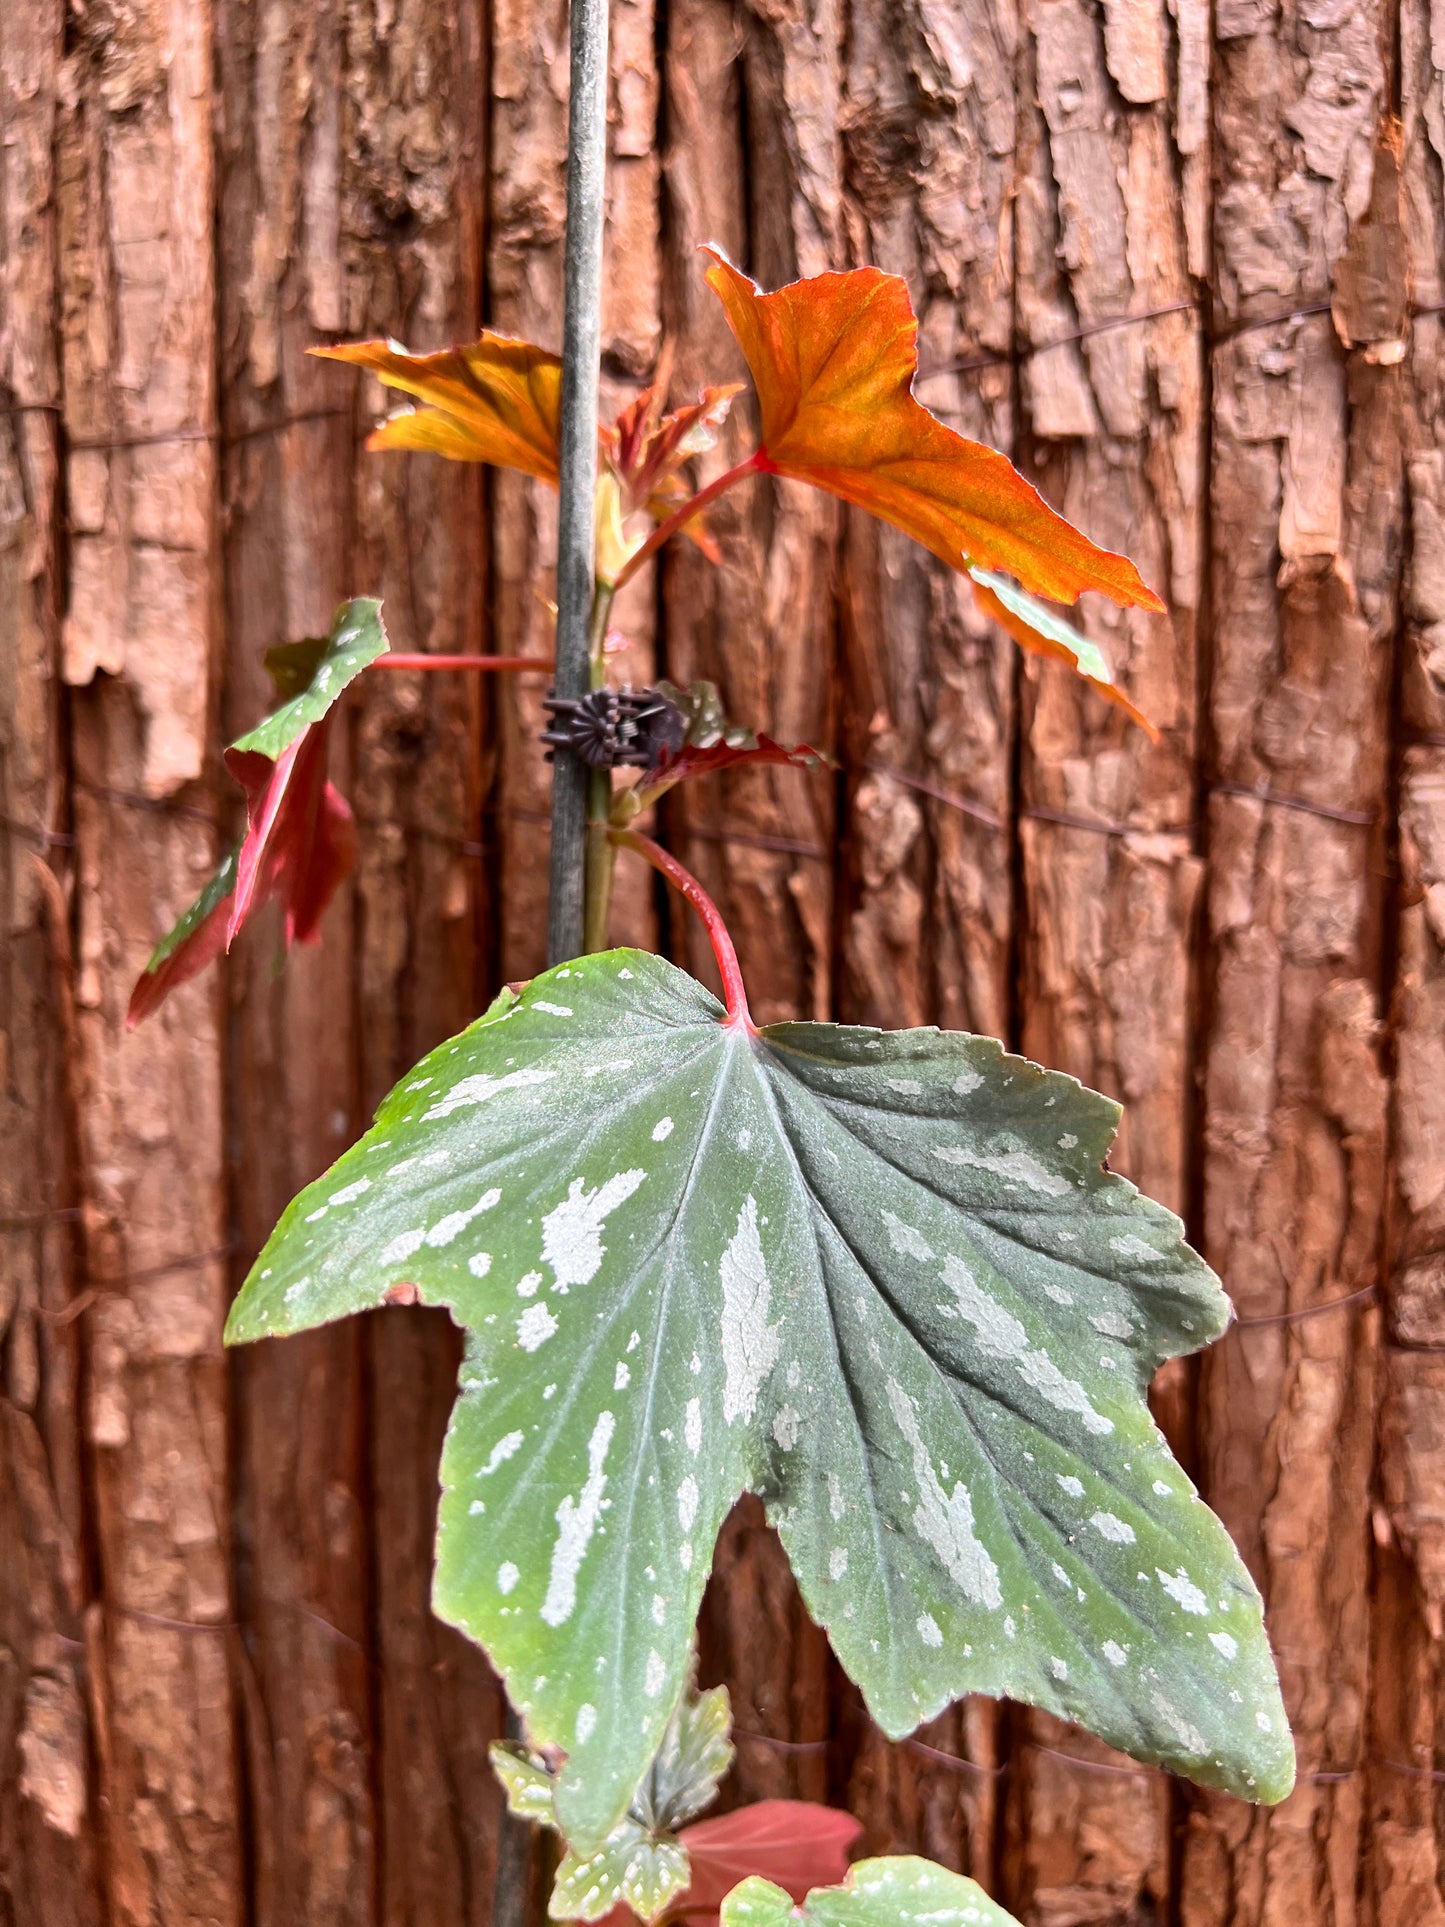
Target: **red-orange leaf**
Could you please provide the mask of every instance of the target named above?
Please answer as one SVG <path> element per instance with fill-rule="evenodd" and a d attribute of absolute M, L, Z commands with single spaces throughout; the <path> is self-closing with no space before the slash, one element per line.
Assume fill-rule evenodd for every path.
<path fill-rule="evenodd" d="M 1164 607 L 1127 559 L 1099 548 L 1050 508 L 1002 455 L 953 431 L 931 414 L 911 393 L 917 369 L 917 324 L 904 280 L 873 268 L 823 274 L 764 294 L 717 250 L 709 248 L 708 280 L 720 298 L 758 389 L 764 464 L 777 472 L 818 486 L 894 524 L 953 566 L 1006 571 L 1034 593 L 1071 604 L 1085 590 L 1098 590 L 1122 606 Z"/>
<path fill-rule="evenodd" d="M 527 342 L 485 330 L 475 343 L 430 354 L 412 354 L 392 342 L 377 340 L 313 349 L 313 354 L 366 368 L 388 386 L 412 395 L 427 406 L 417 411 L 399 413 L 381 424 L 368 439 L 368 448 L 417 450 L 519 470 L 557 486 L 561 367 L 560 357 Z"/>

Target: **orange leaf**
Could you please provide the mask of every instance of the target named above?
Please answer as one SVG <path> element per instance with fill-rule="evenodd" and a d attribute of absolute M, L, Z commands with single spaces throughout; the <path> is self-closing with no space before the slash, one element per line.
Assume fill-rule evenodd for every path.
<path fill-rule="evenodd" d="M 392 416 L 372 433 L 368 448 L 419 450 L 518 470 L 557 486 L 561 364 L 557 356 L 528 342 L 485 331 L 475 343 L 430 354 L 412 354 L 390 342 L 377 340 L 313 349 L 315 355 L 367 368 L 386 385 L 418 398 L 426 407 Z"/>
<path fill-rule="evenodd" d="M 1050 508 L 1002 455 L 953 431 L 931 414 L 911 393 L 917 369 L 917 324 L 904 280 L 873 268 L 823 274 L 764 294 L 716 249 L 706 248 L 712 263 L 706 271 L 753 375 L 759 398 L 764 464 L 775 471 L 822 488 L 897 526 L 955 568 L 1004 570 L 1036 593 L 1071 604 L 1083 590 L 1098 590 L 1117 603 L 1162 611 L 1163 606 L 1127 559 L 1097 547 Z"/>

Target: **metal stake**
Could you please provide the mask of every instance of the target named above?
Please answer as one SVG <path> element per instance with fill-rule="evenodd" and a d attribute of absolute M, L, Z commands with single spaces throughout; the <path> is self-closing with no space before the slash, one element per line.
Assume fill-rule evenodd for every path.
<path fill-rule="evenodd" d="M 569 119 L 560 439 L 560 493 L 557 584 L 556 693 L 561 698 L 583 698 L 590 688 L 589 626 L 593 593 L 594 500 L 599 376 L 601 278 L 606 136 L 608 0 L 572 0 L 570 20 L 571 81 Z M 558 749 L 553 775 L 548 946 L 548 963 L 564 962 L 582 952 L 584 937 L 585 768 L 571 752 Z"/>
<path fill-rule="evenodd" d="M 590 689 L 590 621 L 593 596 L 594 501 L 599 380 L 601 279 L 606 141 L 608 0 L 570 0 L 570 77 L 560 439 L 555 690 L 560 698 L 584 698 Z M 584 940 L 586 767 L 567 748 L 557 748 L 553 772 L 547 962 L 555 964 L 580 954 Z M 535 1829 L 503 1810 L 499 1832 L 492 1927 L 527 1927 L 534 1879 Z M 505 1733 L 514 1741 L 523 1738 L 522 1722 L 508 1707 Z"/>

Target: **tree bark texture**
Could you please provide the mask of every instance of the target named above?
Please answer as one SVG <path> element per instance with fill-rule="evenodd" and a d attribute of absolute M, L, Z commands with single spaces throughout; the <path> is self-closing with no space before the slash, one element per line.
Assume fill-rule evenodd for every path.
<path fill-rule="evenodd" d="M 1195 1791 L 1021 1708 L 966 1701 L 901 1746 L 881 1738 L 809 1622 L 759 1507 L 742 1505 L 723 1534 L 700 1629 L 704 1673 L 731 1686 L 738 1734 L 728 1801 L 785 1793 L 850 1805 L 872 1850 L 920 1851 L 978 1876 L 1031 1927 L 1445 1927 L 1445 124 L 1445 0 L 615 0 L 612 35 L 603 401 L 742 374 L 695 247 L 716 240 L 765 284 L 870 260 L 907 278 L 920 319 L 921 399 L 999 448 L 1096 539 L 1136 556 L 1169 616 L 1087 609 L 1084 620 L 1162 736 L 1156 747 L 1055 665 L 1023 659 L 978 616 L 961 580 L 892 531 L 789 484 L 753 483 L 717 504 L 720 568 L 680 544 L 613 611 L 621 675 L 714 679 L 738 719 L 834 751 L 836 772 L 750 771 L 669 798 L 658 829 L 715 893 L 736 935 L 756 1014 L 981 1029 L 1123 1100 L 1115 1166 L 1185 1215 L 1240 1314 L 1208 1356 L 1160 1375 L 1155 1409 L 1264 1589 L 1301 1757 L 1298 1791 L 1269 1813 Z M 431 349 L 490 325 L 552 344 L 560 333 L 566 7 L 506 0 L 13 0 L 0 10 L 0 1927 L 486 1927 L 500 1802 L 485 1757 L 504 1710 L 487 1662 L 427 1610 L 438 1453 L 458 1358 L 446 1321 L 408 1309 L 228 1358 L 219 1341 L 226 1300 L 288 1197 L 353 1139 L 400 1072 L 543 958 L 547 781 L 538 682 L 378 675 L 346 700 L 332 771 L 357 808 L 361 858 L 317 945 L 274 969 L 274 934 L 256 933 L 131 1038 L 120 1028 L 129 983 L 237 826 L 219 749 L 262 709 L 266 647 L 323 629 L 344 595 L 380 593 L 399 649 L 546 653 L 556 501 L 526 480 L 361 448 L 382 390 L 304 352 L 316 341 L 383 333 Z M 712 974 L 698 930 L 624 857 L 612 929 Z M 738 458 L 752 425 L 744 398 L 703 476 Z"/>

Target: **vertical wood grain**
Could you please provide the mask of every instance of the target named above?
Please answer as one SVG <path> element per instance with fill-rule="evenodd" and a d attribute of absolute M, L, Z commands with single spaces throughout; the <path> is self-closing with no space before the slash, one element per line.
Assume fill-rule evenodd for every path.
<path fill-rule="evenodd" d="M 378 1805 L 379 1919 L 387 1927 L 419 1927 L 439 1919 L 479 1927 L 489 1915 L 498 1794 L 485 1751 L 501 1725 L 500 1692 L 483 1656 L 428 1609 L 440 1445 L 453 1399 L 459 1346 L 447 1320 L 397 1309 L 367 1320 L 367 1462 L 375 1739 L 371 1767 Z M 479 1008 L 492 903 L 480 862 L 482 692 L 469 676 L 387 674 L 366 682 L 352 708 L 352 789 L 361 823 L 354 901 L 357 1088 L 364 1117 L 420 1054 L 463 1026 Z M 486 187 L 486 22 L 481 6 L 444 0 L 356 1 L 340 17 L 339 330 L 348 335 L 388 334 L 422 348 L 470 338 L 479 326 Z M 484 646 L 487 585 L 481 475 L 471 466 L 364 452 L 360 432 L 387 404 L 376 386 L 342 378 L 334 386 L 356 409 L 348 587 L 381 596 L 395 649 L 462 653 Z"/>
<path fill-rule="evenodd" d="M 1408 507 L 1397 716 L 1397 852 L 1389 1264 L 1385 1301 L 1371 1663 L 1366 1888 L 1361 1917 L 1375 1927 L 1407 1917 L 1425 1927 L 1445 1924 L 1439 1779 L 1445 1698 L 1445 1556 L 1437 1499 L 1445 1472 L 1445 1271 L 1445 1120 L 1440 1072 L 1445 1041 L 1445 932 L 1440 913 L 1445 870 L 1445 613 L 1445 349 L 1440 308 L 1445 299 L 1445 17 L 1425 0 L 1406 0 L 1399 12 L 1400 124 L 1377 154 L 1376 202 L 1397 196 L 1404 251 L 1387 223 L 1380 223 L 1369 300 L 1352 301 L 1345 322 L 1380 362 L 1399 361 Z"/>
<path fill-rule="evenodd" d="M 967 582 L 898 532 L 854 511 L 845 517 L 842 581 L 839 744 L 847 774 L 847 815 L 840 828 L 846 886 L 836 1013 L 846 1020 L 893 1026 L 931 1022 L 1006 1036 L 1010 1020 L 1012 645 L 978 614 Z M 1017 21 L 1011 8 L 921 4 L 855 4 L 846 11 L 847 50 L 840 117 L 847 261 L 874 264 L 906 278 L 919 319 L 920 398 L 959 431 L 1011 451 Z M 1000 1793 L 998 1708 L 982 1699 L 950 1709 L 920 1734 L 929 1752 L 891 1745 L 865 1724 L 849 1779 L 849 1798 L 875 1852 L 923 1841 L 942 1862 L 992 1881 Z M 928 792 L 955 793 L 999 819 L 995 827 Z"/>
<path fill-rule="evenodd" d="M 226 1278 L 220 986 L 215 977 L 184 990 L 139 1038 L 120 1029 L 129 987 L 156 937 L 194 896 L 216 861 L 213 730 L 221 581 L 216 518 L 213 10 L 206 3 L 88 15 L 74 26 L 58 155 L 69 546 L 63 650 L 75 784 L 77 1089 L 86 1264 L 86 1441 L 94 1472 L 101 1614 L 93 1650 L 111 1917 L 127 1927 L 192 1917 L 239 1923 L 245 1906 L 225 1371 L 220 1342 Z"/>
<path fill-rule="evenodd" d="M 495 22 L 489 324 L 556 349 L 561 341 L 561 248 L 565 215 L 567 41 L 565 13 L 524 0 L 501 0 Z M 608 144 L 603 277 L 601 415 L 608 421 L 655 376 L 661 344 L 657 129 L 659 94 L 653 0 L 613 0 L 609 52 Z M 503 979 L 525 979 L 545 964 L 549 772 L 540 743 L 545 679 L 531 678 L 498 690 L 499 771 L 494 793 L 500 871 Z M 518 474 L 492 476 L 495 636 L 500 651 L 551 656 L 554 639 L 552 604 L 556 550 L 556 493 Z M 655 579 L 649 567 L 618 598 L 609 621 L 616 641 L 629 646 L 613 658 L 613 679 L 644 686 L 655 673 Z M 612 917 L 613 939 L 656 947 L 657 929 L 650 877 L 626 858 L 617 868 Z"/>
<path fill-rule="evenodd" d="M 1187 1206 L 1193 919 L 1201 869 L 1194 852 L 1197 639 L 1203 565 L 1203 221 L 1188 188 L 1208 142 L 1200 87 L 1206 8 L 1028 0 L 1019 85 L 1023 126 L 1018 210 L 1020 377 L 1029 476 L 1048 500 L 1104 547 L 1129 553 L 1169 606 L 1166 616 L 1124 610 L 1086 596 L 1076 617 L 1109 657 L 1114 675 L 1162 734 L 1158 745 L 1078 678 L 1049 662 L 1026 662 L 1021 777 L 1021 1043 L 1025 1053 L 1121 1100 L 1125 1115 L 1109 1163 L 1177 1212 Z M 1050 1751 L 1016 1751 L 1005 1892 L 1029 1919 L 1064 1923 L 1088 1909 L 1127 1919 L 1170 1907 L 1169 1791 L 1163 1781 L 1039 1714 L 1023 1730 Z M 1086 1765 L 1073 1768 L 1056 1753 L 1078 1753 Z M 1182 1373 L 1165 1396 L 1178 1407 Z"/>
<path fill-rule="evenodd" d="M 1211 796 L 1208 819 L 1210 1011 L 1204 1052 L 1204 1250 L 1230 1288 L 1241 1321 L 1203 1360 L 1201 1383 L 1203 1493 L 1227 1524 L 1263 1591 L 1300 1759 L 1300 1786 L 1270 1812 L 1191 1794 L 1182 1914 L 1189 1927 L 1301 1918 L 1339 1927 L 1358 1918 L 1370 1623 L 1368 1531 L 1378 1314 L 1365 1300 L 1333 1306 L 1378 1281 L 1386 1094 L 1379 1053 L 1387 713 L 1402 505 L 1398 370 L 1347 339 L 1346 309 L 1361 310 L 1380 260 L 1399 253 L 1398 223 L 1377 148 L 1387 97 L 1388 11 L 1368 5 L 1327 16 L 1233 0 L 1216 10 L 1214 129 L 1220 187 L 1215 207 L 1212 526 Z"/>
<path fill-rule="evenodd" d="M 76 1405 L 79 1383 L 74 1175 L 66 1087 L 70 1023 L 65 752 L 58 672 L 62 513 L 59 438 L 59 330 L 54 153 L 62 48 L 62 10 L 44 4 L 0 18 L 0 416 L 0 1070 L 0 1511 L 0 1814 L 0 1919 L 9 1927 L 44 1917 L 62 1927 L 98 1927 L 102 1912 L 91 1729 L 84 1668 L 86 1492 Z"/>
<path fill-rule="evenodd" d="M 767 286 L 830 266 L 839 245 L 837 114 L 839 22 L 832 5 L 761 7 L 744 16 L 718 0 L 682 0 L 667 13 L 664 316 L 677 396 L 745 373 L 718 303 L 703 279 L 697 247 L 715 241 Z M 831 503 L 793 486 L 750 483 L 720 500 L 709 522 L 724 557 L 716 567 L 680 544 L 663 561 L 666 668 L 675 681 L 713 680 L 731 714 L 786 741 L 829 742 L 837 516 Z M 832 1002 L 832 798 L 825 776 L 783 769 L 747 771 L 677 792 L 664 816 L 667 835 L 720 903 L 738 946 L 755 1018 L 827 1016 Z M 720 1540 L 700 1626 L 704 1676 L 728 1680 L 737 1725 L 751 1736 L 740 1751 L 732 1789 L 738 1797 L 820 1796 L 826 1785 L 827 1661 L 824 1640 L 806 1617 L 781 1549 L 754 1502 L 736 1508 Z M 739 406 L 700 472 L 706 481 L 738 459 L 757 432 L 749 407 Z M 696 920 L 672 905 L 672 952 L 707 982 L 717 979 Z"/>
<path fill-rule="evenodd" d="M 336 15 L 280 0 L 256 7 L 226 4 L 218 12 L 223 122 L 223 193 L 218 237 L 226 582 L 226 678 L 222 736 L 233 739 L 275 703 L 262 658 L 267 647 L 326 632 L 351 583 L 353 406 L 334 370 L 306 357 L 307 347 L 342 331 L 342 36 Z M 378 1822 L 374 1799 L 365 1332 L 354 1320 L 283 1346 L 246 1347 L 234 1354 L 238 1600 L 255 1686 L 247 1701 L 249 1797 L 257 1927 L 370 1926 L 376 1917 Z M 231 958 L 228 1103 L 238 1286 L 290 1197 L 352 1141 L 365 1121 L 358 1102 L 352 956 L 357 931 L 349 889 L 327 911 L 318 945 L 298 948 L 277 971 L 278 924 L 273 918 L 244 933 Z M 349 792 L 345 747 L 352 697 L 332 728 L 332 779 Z"/>
<path fill-rule="evenodd" d="M 1015 451 L 1048 498 L 1162 589 L 1170 617 L 1082 613 L 1165 740 L 1156 751 L 1056 665 L 1027 663 L 977 621 L 957 580 L 895 534 L 791 485 L 752 484 L 717 505 L 720 570 L 680 546 L 618 606 L 626 678 L 712 676 L 738 719 L 837 748 L 844 775 L 748 771 L 670 801 L 662 830 L 716 893 L 736 933 L 756 1012 L 991 1030 L 1125 1100 L 1116 1166 L 1194 1221 L 1242 1320 L 1157 1406 L 1262 1583 L 1301 1750 L 1301 1789 L 1273 1813 L 1189 1791 L 1027 1714 L 970 1701 L 922 1736 L 957 1767 L 871 1732 L 751 1502 L 726 1527 L 702 1621 L 704 1669 L 733 1687 L 740 1755 L 728 1798 L 794 1793 L 852 1804 L 874 1850 L 918 1850 L 991 1879 L 1029 1927 L 1445 1927 L 1440 1846 L 1445 1378 L 1439 1370 L 1445 809 L 1442 327 L 1445 139 L 1442 0 L 1096 0 L 616 1 L 613 23 L 604 394 L 614 408 L 656 376 L 673 402 L 743 371 L 694 249 L 716 239 L 764 284 L 871 259 L 907 276 L 921 317 L 922 399 L 966 432 Z M 291 1192 L 353 1138 L 397 1074 L 542 957 L 546 774 L 537 744 L 541 686 L 377 676 L 345 703 L 332 754 L 360 818 L 361 863 L 314 949 L 273 975 L 275 931 L 258 928 L 133 1039 L 119 1031 L 130 980 L 237 826 L 217 750 L 266 703 L 262 648 L 324 627 L 342 595 L 380 592 L 398 648 L 550 650 L 554 497 L 516 478 L 359 449 L 383 391 L 303 355 L 311 339 L 385 332 L 427 349 L 492 326 L 557 342 L 566 12 L 527 0 L 152 0 L 140 7 L 33 0 L 0 10 L 0 1415 L 0 1615 L 0 1927 L 483 1925 L 499 1800 L 484 1756 L 502 1710 L 486 1661 L 428 1612 L 438 1448 L 455 1387 L 456 1338 L 443 1319 L 404 1309 L 225 1362 L 218 1343 L 225 1294 Z M 700 934 L 634 865 L 621 869 L 614 931 L 711 969 Z M 746 400 L 706 474 L 747 445 Z"/>

